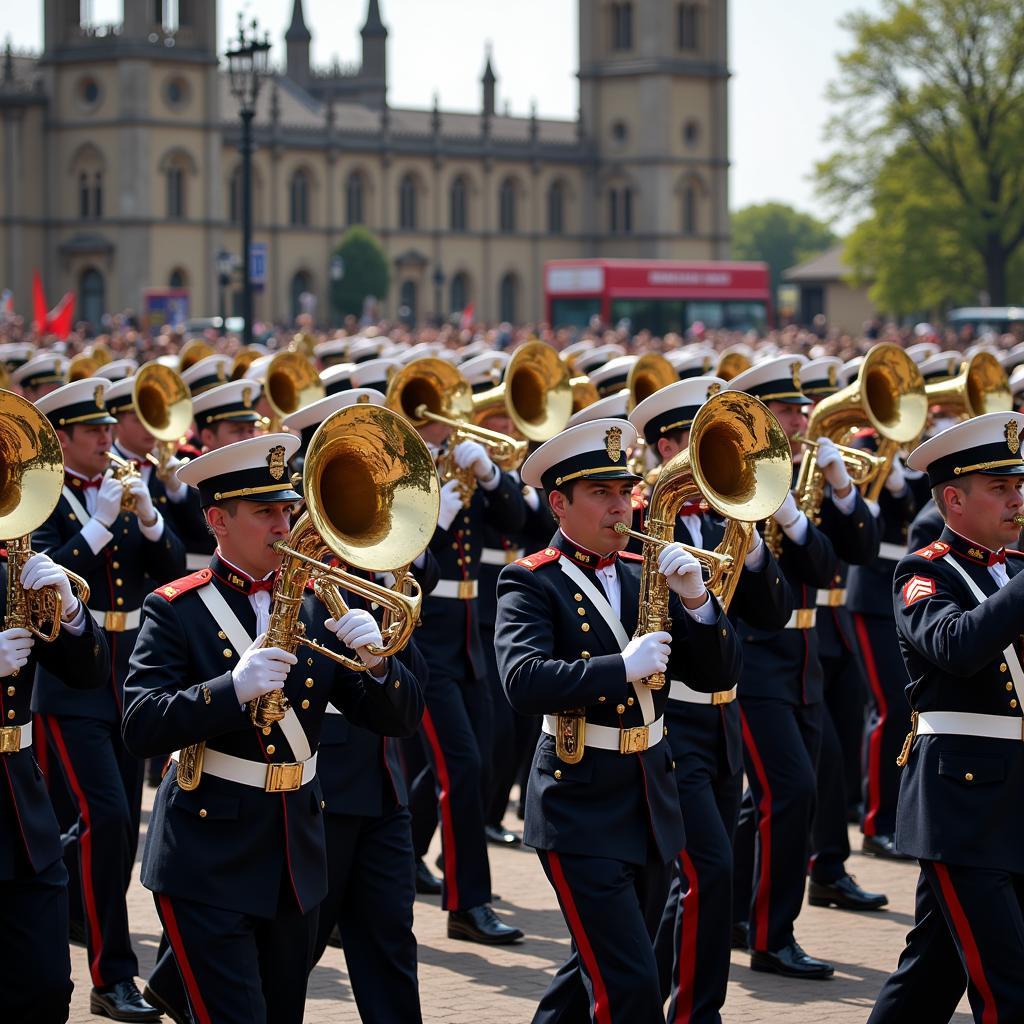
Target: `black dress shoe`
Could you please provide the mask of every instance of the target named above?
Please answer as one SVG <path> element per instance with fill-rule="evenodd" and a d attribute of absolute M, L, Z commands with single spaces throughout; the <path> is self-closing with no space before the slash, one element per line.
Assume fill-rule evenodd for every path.
<path fill-rule="evenodd" d="M 102 988 L 93 988 L 90 995 L 90 1012 L 95 1015 L 104 1016 L 117 1021 L 134 1022 L 157 1022 L 161 1020 L 161 1012 L 144 1000 L 133 979 L 127 979 Z"/>
<path fill-rule="evenodd" d="M 749 947 L 749 927 L 748 922 L 734 922 L 731 928 L 731 948 L 747 951 Z"/>
<path fill-rule="evenodd" d="M 69 922 L 69 943 L 85 947 L 87 943 L 85 926 L 83 922 L 72 919 Z"/>
<path fill-rule="evenodd" d="M 512 944 L 523 939 L 524 933 L 519 929 L 505 925 L 497 917 L 489 904 L 483 904 L 466 910 L 453 911 L 448 914 L 447 934 L 449 938 L 494 945 Z"/>
<path fill-rule="evenodd" d="M 147 984 L 144 988 L 142 996 L 145 1001 L 158 1010 L 176 1024 L 192 1024 L 192 1019 L 187 1009 L 177 1009 L 167 1000 L 162 997 Z"/>
<path fill-rule="evenodd" d="M 521 838 L 514 833 L 498 826 L 486 825 L 484 830 L 487 841 L 495 845 L 507 847 L 516 847 L 521 845 Z"/>
<path fill-rule="evenodd" d="M 864 835 L 862 842 L 862 850 L 864 854 L 892 860 L 909 861 L 916 859 L 908 855 L 902 853 L 897 849 L 894 837 L 890 835 L 881 834 L 873 836 Z"/>
<path fill-rule="evenodd" d="M 872 911 L 881 909 L 888 904 L 887 896 L 880 893 L 870 893 L 860 887 L 852 876 L 845 874 L 833 883 L 821 883 L 811 879 L 809 890 L 809 902 L 811 906 L 829 907 L 833 906 L 841 909 L 857 911 Z"/>
<path fill-rule="evenodd" d="M 751 951 L 750 967 L 754 971 L 779 974 L 783 976 L 808 979 L 830 979 L 834 973 L 834 966 L 810 956 L 794 941 L 781 949 L 773 952 Z"/>
<path fill-rule="evenodd" d="M 436 877 L 422 859 L 418 859 L 416 863 L 415 882 L 415 889 L 418 894 L 427 895 L 440 895 L 442 891 L 442 881 Z"/>

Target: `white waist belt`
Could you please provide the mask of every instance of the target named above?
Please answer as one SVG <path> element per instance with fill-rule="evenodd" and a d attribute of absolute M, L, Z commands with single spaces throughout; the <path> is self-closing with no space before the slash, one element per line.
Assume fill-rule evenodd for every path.
<path fill-rule="evenodd" d="M 816 594 L 816 605 L 820 607 L 844 607 L 846 603 L 846 599 L 847 593 L 846 588 L 834 588 L 826 590 L 818 590 Z"/>
<path fill-rule="evenodd" d="M 525 555 L 525 550 L 521 548 L 511 549 L 507 549 L 483 548 L 481 552 L 480 563 L 488 565 L 503 565 L 508 564 L 517 560 Z"/>
<path fill-rule="evenodd" d="M 478 580 L 464 580 L 460 581 L 443 579 L 439 581 L 431 592 L 429 596 L 454 599 L 467 600 L 478 598 Z"/>
<path fill-rule="evenodd" d="M 126 612 L 118 610 L 101 611 L 94 609 L 88 609 L 94 621 L 108 632 L 123 632 L 138 629 L 140 624 L 141 614 L 141 608 Z"/>
<path fill-rule="evenodd" d="M 187 569 L 194 571 L 208 567 L 210 563 L 211 555 L 202 553 L 188 552 L 186 556 L 185 564 Z"/>
<path fill-rule="evenodd" d="M 669 699 L 693 704 L 710 705 L 720 705 L 730 703 L 737 697 L 737 686 L 727 690 L 708 693 L 695 690 L 691 688 L 681 680 L 673 679 L 670 682 Z"/>
<path fill-rule="evenodd" d="M 882 542 L 879 548 L 879 557 L 885 559 L 893 561 L 899 561 L 908 553 L 906 547 L 897 544 Z"/>
<path fill-rule="evenodd" d="M 21 725 L 0 726 L 0 754 L 12 754 L 29 747 L 32 743 L 32 722 Z"/>
<path fill-rule="evenodd" d="M 269 791 L 292 791 L 312 781 L 316 774 L 317 753 L 305 761 L 289 764 L 256 762 L 206 748 L 203 755 L 202 773 L 252 787 Z M 295 773 L 297 785 L 283 785 L 272 783 L 272 778 L 283 771 Z M 176 751 L 170 758 L 177 763 L 180 752 Z M 296 777 L 301 764 L 301 781 Z"/>
<path fill-rule="evenodd" d="M 636 734 L 638 730 L 647 729 L 646 749 L 650 749 L 659 743 L 664 737 L 664 719 L 662 715 L 649 725 L 622 729 L 585 723 L 584 746 L 620 752 L 621 734 L 626 733 Z M 556 736 L 557 716 L 545 715 L 542 726 L 543 733 Z"/>
<path fill-rule="evenodd" d="M 916 723 L 916 735 L 938 735 L 947 734 L 1024 741 L 1024 718 L 1017 716 L 1002 716 L 963 712 L 919 712 Z"/>

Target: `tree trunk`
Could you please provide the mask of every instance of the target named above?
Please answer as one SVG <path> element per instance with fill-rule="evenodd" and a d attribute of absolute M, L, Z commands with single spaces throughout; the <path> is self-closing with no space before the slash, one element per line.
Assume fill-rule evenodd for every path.
<path fill-rule="evenodd" d="M 992 306 L 1003 306 L 1007 304 L 1007 267 L 1010 255 L 1006 250 L 998 230 L 986 236 L 982 251 L 985 270 L 988 304 Z"/>

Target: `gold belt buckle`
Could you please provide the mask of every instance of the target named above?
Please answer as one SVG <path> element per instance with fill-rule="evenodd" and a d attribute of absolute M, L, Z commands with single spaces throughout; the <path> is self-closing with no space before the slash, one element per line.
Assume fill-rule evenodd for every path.
<path fill-rule="evenodd" d="M 647 750 L 649 745 L 649 730 L 647 726 L 620 729 L 620 741 L 619 748 L 621 754 L 629 754 L 642 752 Z"/>
<path fill-rule="evenodd" d="M 476 580 L 462 580 L 458 582 L 458 598 L 462 600 L 467 600 L 474 599 L 477 595 Z"/>
<path fill-rule="evenodd" d="M 729 689 L 731 690 L 713 692 L 711 695 L 711 704 L 715 706 L 727 704 L 733 701 L 736 696 L 736 689 Z"/>
<path fill-rule="evenodd" d="M 806 630 L 813 628 L 815 624 L 815 608 L 802 608 L 796 610 L 796 629 Z"/>
<path fill-rule="evenodd" d="M 846 588 L 834 588 L 829 591 L 828 598 L 828 606 L 833 608 L 845 606 L 846 600 Z"/>
<path fill-rule="evenodd" d="M 104 613 L 104 629 L 109 632 L 123 632 L 126 628 L 126 613 L 122 611 L 109 610 Z"/>
<path fill-rule="evenodd" d="M 505 560 L 506 564 L 510 564 L 516 561 L 523 556 L 524 552 L 523 549 L 507 549 L 505 552 Z"/>
<path fill-rule="evenodd" d="M 19 752 L 21 748 L 21 725 L 0 727 L 0 754 L 11 754 Z"/>
<path fill-rule="evenodd" d="M 302 785 L 303 767 L 302 763 L 272 763 L 267 766 L 265 792 L 291 792 L 299 789 Z"/>

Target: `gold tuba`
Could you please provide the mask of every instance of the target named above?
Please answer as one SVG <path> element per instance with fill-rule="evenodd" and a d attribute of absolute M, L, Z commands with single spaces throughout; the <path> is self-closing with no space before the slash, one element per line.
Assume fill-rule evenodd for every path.
<path fill-rule="evenodd" d="M 309 359 L 299 352 L 286 350 L 275 354 L 266 368 L 264 393 L 271 408 L 272 416 L 269 432 L 278 432 L 285 417 L 308 405 L 325 397 L 325 389 L 317 371 Z"/>
<path fill-rule="evenodd" d="M 46 417 L 24 398 L 3 390 L 0 394 L 0 538 L 7 538 L 7 599 L 4 629 L 26 628 L 45 643 L 54 640 L 59 633 L 63 608 L 59 593 L 53 586 L 27 592 L 21 585 L 20 576 L 25 563 L 34 553 L 30 548 L 31 533 L 45 522 L 59 502 L 64 478 L 64 461 L 57 435 Z M 89 586 L 80 576 L 65 570 L 84 607 L 89 598 Z"/>
<path fill-rule="evenodd" d="M 201 338 L 192 338 L 183 345 L 178 354 L 179 361 L 178 372 L 182 373 L 201 360 L 216 354 L 216 350 Z"/>
<path fill-rule="evenodd" d="M 712 573 L 707 585 L 727 611 L 736 587 L 757 521 L 773 516 L 785 499 L 790 487 L 792 462 L 789 441 L 775 416 L 757 399 L 741 392 L 727 391 L 712 396 L 700 408 L 691 426 L 687 450 L 676 455 L 663 466 L 651 495 L 644 533 L 639 535 L 621 523 L 615 530 L 645 540 L 636 637 L 669 627 L 667 582 L 657 568 L 657 550 L 672 541 L 679 509 L 685 502 L 699 497 L 728 521 L 722 542 L 714 552 L 687 548 Z M 643 681 L 652 689 L 664 687 L 665 674 L 659 673 Z"/>
<path fill-rule="evenodd" d="M 722 353 L 713 374 L 723 380 L 728 381 L 749 369 L 753 365 L 751 357 L 741 348 L 733 348 Z"/>
<path fill-rule="evenodd" d="M 66 375 L 66 382 L 70 383 L 98 376 L 98 369 L 103 365 L 94 355 L 83 352 L 72 357 L 68 364 Z"/>
<path fill-rule="evenodd" d="M 1014 408 L 1007 374 L 994 355 L 983 350 L 964 362 L 959 373 L 947 380 L 925 385 L 928 406 L 940 406 L 963 420 L 989 412 L 1009 412 Z"/>
<path fill-rule="evenodd" d="M 175 454 L 192 421 L 193 416 L 190 390 L 178 373 L 169 367 L 150 361 L 136 373 L 133 388 L 133 406 L 137 417 L 143 426 L 156 440 L 156 454 L 147 454 L 147 459 L 152 463 L 159 478 L 166 481 L 168 464 Z"/>
<path fill-rule="evenodd" d="M 629 395 L 627 403 L 627 412 L 631 412 L 644 400 L 663 388 L 679 381 L 678 373 L 667 358 L 657 353 L 649 352 L 640 356 L 630 369 L 626 385 Z"/>

